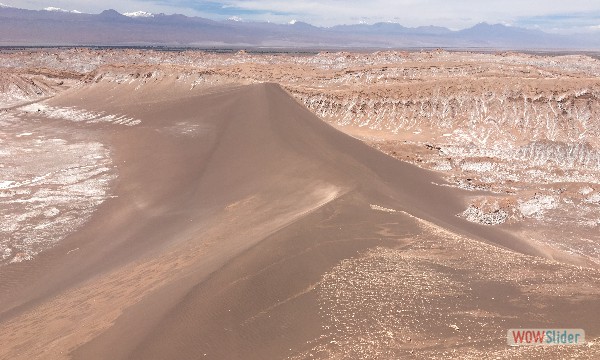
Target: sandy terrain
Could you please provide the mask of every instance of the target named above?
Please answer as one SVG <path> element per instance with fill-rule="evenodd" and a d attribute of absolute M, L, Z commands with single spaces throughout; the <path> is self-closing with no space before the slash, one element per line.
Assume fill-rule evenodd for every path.
<path fill-rule="evenodd" d="M 1 54 L 0 162 L 0 359 L 305 359 L 490 358 L 600 358 L 600 278 L 598 142 L 598 61 L 584 56 L 547 57 L 517 54 L 407 53 L 288 55 L 214 54 L 183 52 L 61 50 Z M 578 346 L 510 347 L 505 344 L 508 328 L 584 328 L 588 343 Z"/>

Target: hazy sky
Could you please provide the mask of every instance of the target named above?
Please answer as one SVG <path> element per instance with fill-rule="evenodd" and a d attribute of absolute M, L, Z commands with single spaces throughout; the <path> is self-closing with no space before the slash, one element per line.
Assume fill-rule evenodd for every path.
<path fill-rule="evenodd" d="M 406 26 L 437 25 L 457 29 L 468 27 L 480 22 L 497 23 L 545 30 L 555 32 L 586 32 L 597 31 L 600 35 L 600 0 L 317 0 L 295 1 L 271 0 L 227 0 L 221 1 L 165 0 L 0 0 L 4 4 L 11 6 L 30 9 L 42 9 L 48 7 L 57 7 L 68 10 L 76 10 L 88 13 L 98 13 L 105 9 L 112 8 L 122 13 L 141 10 L 156 13 L 178 13 L 205 17 L 215 19 L 240 18 L 244 20 L 267 21 L 283 23 L 295 20 L 307 22 L 315 25 L 326 26 L 364 22 L 371 23 L 388 21 L 401 23 Z"/>

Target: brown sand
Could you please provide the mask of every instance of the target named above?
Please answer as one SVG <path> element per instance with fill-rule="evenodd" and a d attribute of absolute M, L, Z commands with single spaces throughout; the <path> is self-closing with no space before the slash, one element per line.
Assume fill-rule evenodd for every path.
<path fill-rule="evenodd" d="M 218 88 L 211 92 L 187 91 L 166 86 L 135 92 L 125 87 L 105 98 L 109 85 L 101 84 L 59 96 L 50 103 L 60 105 L 85 104 L 88 109 L 124 112 L 143 121 L 140 125 L 124 129 L 108 125 L 74 125 L 55 120 L 53 126 L 92 132 L 110 147 L 120 175 L 112 198 L 104 203 L 84 227 L 32 261 L 0 268 L 0 358 L 151 359 L 266 359 L 298 356 L 304 358 L 330 321 L 324 313 L 323 277 L 346 258 L 363 259 L 368 249 L 399 248 L 439 238 L 440 258 L 451 258 L 459 241 L 479 249 L 479 257 L 489 253 L 515 254 L 492 246 L 472 244 L 489 243 L 524 254 L 545 257 L 545 252 L 501 230 L 468 222 L 455 215 L 465 208 L 461 190 L 435 185 L 445 183 L 433 173 L 387 156 L 325 124 L 275 84 Z M 547 308 L 527 317 L 529 325 L 538 315 L 582 325 L 586 312 L 600 310 L 594 292 L 591 300 L 582 295 L 577 309 L 564 301 L 559 305 L 564 317 L 547 315 L 557 308 Z M 517 304 L 493 305 L 488 298 L 473 301 L 472 307 L 495 309 L 510 319 L 524 312 L 521 284 L 499 287 L 499 293 L 519 299 Z M 439 338 L 451 339 L 441 350 L 469 342 L 452 338 L 452 328 L 438 324 Z M 491 279 L 469 282 L 470 291 L 491 294 L 495 283 Z M 436 270 L 460 281 L 462 270 L 438 264 Z M 379 315 L 365 308 L 355 315 L 376 322 Z M 498 340 L 475 345 L 475 349 L 504 347 Z M 586 322 L 591 336 L 600 334 L 598 322 Z M 414 351 L 414 344 L 395 346 L 398 351 Z M 523 261 L 521 266 L 537 274 L 539 269 Z M 585 284 L 597 284 L 596 272 Z M 424 341 L 425 350 L 440 348 Z M 443 229 L 451 235 L 442 238 L 437 229 Z M 321 358 L 345 356 L 320 353 Z M 193 129 L 193 135 L 186 134 L 182 129 Z"/>

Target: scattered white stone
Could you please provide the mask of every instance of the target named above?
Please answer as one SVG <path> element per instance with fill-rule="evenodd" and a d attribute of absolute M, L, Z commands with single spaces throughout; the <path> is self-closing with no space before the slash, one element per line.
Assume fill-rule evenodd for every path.
<path fill-rule="evenodd" d="M 448 161 L 441 161 L 437 163 L 433 167 L 433 169 L 439 171 L 451 171 L 453 168 L 450 162 Z"/>
<path fill-rule="evenodd" d="M 472 205 L 471 205 L 459 215 L 464 218 L 468 221 L 485 225 L 498 225 L 504 223 L 508 219 L 509 215 L 505 211 L 501 209 L 497 209 L 491 212 L 485 212 L 479 208 Z"/>

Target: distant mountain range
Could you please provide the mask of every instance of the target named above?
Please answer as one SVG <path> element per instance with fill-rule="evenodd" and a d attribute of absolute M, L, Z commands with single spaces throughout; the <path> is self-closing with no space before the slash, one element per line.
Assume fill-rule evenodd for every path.
<path fill-rule="evenodd" d="M 60 46 L 83 45 L 116 46 L 186 46 L 209 47 L 274 47 L 329 48 L 461 48 L 524 49 L 600 49 L 600 40 L 597 36 L 587 35 L 568 36 L 545 33 L 541 31 L 482 23 L 468 29 L 453 31 L 443 27 L 431 26 L 410 28 L 394 23 L 343 25 L 328 27 L 318 27 L 302 22 L 279 24 L 260 22 L 245 22 L 235 18 L 223 21 L 216 21 L 203 18 L 180 15 L 151 14 L 143 11 L 121 14 L 114 10 L 106 10 L 99 14 L 88 14 L 53 8 L 37 11 L 0 6 L 0 46 Z"/>

